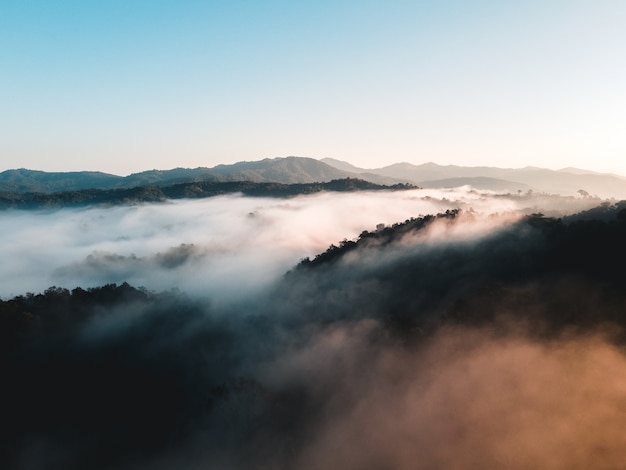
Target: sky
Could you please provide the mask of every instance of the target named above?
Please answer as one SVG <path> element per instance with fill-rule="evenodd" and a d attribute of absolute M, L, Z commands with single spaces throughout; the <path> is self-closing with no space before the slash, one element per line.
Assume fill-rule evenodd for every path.
<path fill-rule="evenodd" d="M 0 169 L 27 168 L 54 171 L 98 170 L 121 175 L 144 170 L 205 166 L 294 155 L 315 158 L 332 157 L 371 169 L 398 162 L 519 167 L 530 165 L 556 169 L 570 166 L 626 176 L 626 1 L 532 0 L 521 2 L 486 1 L 324 0 L 301 2 L 277 0 L 115 0 L 86 2 L 81 0 L 0 0 Z"/>

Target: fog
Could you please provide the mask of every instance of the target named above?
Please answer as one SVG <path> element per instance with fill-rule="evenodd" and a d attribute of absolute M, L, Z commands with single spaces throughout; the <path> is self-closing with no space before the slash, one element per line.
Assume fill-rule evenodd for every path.
<path fill-rule="evenodd" d="M 326 332 L 306 349 L 285 357 L 280 373 L 301 378 L 315 377 L 316 383 L 309 384 L 315 393 L 326 394 L 319 427 L 298 456 L 294 468 L 379 469 L 448 468 L 463 469 L 486 468 L 539 468 L 552 469 L 617 468 L 622 465 L 626 440 L 621 430 L 626 414 L 626 380 L 621 372 L 626 365 L 623 351 L 606 342 L 601 336 L 565 337 L 546 342 L 530 340 L 525 334 L 497 335 L 482 329 L 442 329 L 420 352 L 387 346 L 374 348 L 364 342 L 364 333 L 353 328 L 349 331 Z"/>
<path fill-rule="evenodd" d="M 312 256 L 344 238 L 353 239 L 363 230 L 373 230 L 378 223 L 390 224 L 423 214 L 435 213 L 458 207 L 471 207 L 479 212 L 488 213 L 512 211 L 523 205 L 513 199 L 492 199 L 489 194 L 472 192 L 466 189 L 443 191 L 431 190 L 390 192 L 332 193 L 288 199 L 269 199 L 228 196 L 197 200 L 178 200 L 163 204 L 41 211 L 0 211 L 0 257 L 3 261 L 0 270 L 0 296 L 5 297 L 43 290 L 52 285 L 70 288 L 97 286 L 112 282 L 125 282 L 155 290 L 175 288 L 209 296 L 229 296 L 247 290 L 262 289 L 306 256 Z"/>
<path fill-rule="evenodd" d="M 0 303 L 0 366 L 4 372 L 0 464 L 10 469 L 281 469 L 545 468 L 549 469 L 618 468 L 626 458 L 626 441 L 620 429 L 626 417 L 624 285 L 626 278 L 626 204 L 608 204 L 560 221 L 529 213 L 567 214 L 588 209 L 594 204 L 583 199 L 506 197 L 465 189 L 321 195 L 284 199 L 262 199 L 237 196 L 141 206 L 2 213 L 2 294 L 41 292 L 51 285 L 96 289 L 53 290 Z M 124 281 L 149 288 L 148 292 L 125 285 L 96 287 Z M 422 214 L 441 214 L 397 224 Z M 339 245 L 319 258 L 330 244 Z M 295 265 L 306 256 L 314 260 Z"/>

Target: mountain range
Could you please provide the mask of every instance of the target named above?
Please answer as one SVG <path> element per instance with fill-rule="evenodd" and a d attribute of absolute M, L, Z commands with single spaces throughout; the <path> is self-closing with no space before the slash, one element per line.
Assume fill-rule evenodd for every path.
<path fill-rule="evenodd" d="M 0 191 L 18 193 L 32 192 L 45 193 L 91 189 L 125 189 L 143 186 L 171 186 L 176 184 L 198 182 L 225 182 L 246 181 L 262 183 L 300 184 L 322 182 L 348 178 L 356 178 L 377 184 L 390 185 L 401 183 L 410 183 L 424 188 L 470 186 L 477 189 L 511 193 L 532 191 L 569 196 L 576 196 L 582 189 L 586 193 L 604 198 L 626 199 L 626 178 L 618 175 L 597 173 L 575 168 L 556 170 L 533 167 L 515 169 L 480 166 L 476 167 L 449 165 L 440 165 L 431 162 L 418 165 L 404 162 L 373 169 L 359 168 L 347 162 L 330 158 L 320 160 L 292 156 L 216 166 L 211 168 L 201 167 L 193 169 L 179 168 L 168 170 L 153 170 L 136 173 L 124 177 L 100 172 L 47 172 L 22 169 L 6 170 L 0 174 Z"/>
<path fill-rule="evenodd" d="M 626 178 L 618 175 L 598 173 L 569 167 L 559 170 L 555 170 L 533 167 L 527 167 L 516 169 L 480 166 L 472 167 L 449 165 L 440 165 L 431 162 L 419 165 L 403 162 L 375 169 L 360 168 L 343 161 L 327 158 L 321 161 L 341 170 L 364 176 L 371 174 L 400 179 L 422 187 L 454 187 L 469 185 L 479 189 L 514 192 L 519 190 L 526 191 L 530 190 L 563 195 L 575 195 L 581 190 L 600 197 L 621 199 L 626 198 Z"/>

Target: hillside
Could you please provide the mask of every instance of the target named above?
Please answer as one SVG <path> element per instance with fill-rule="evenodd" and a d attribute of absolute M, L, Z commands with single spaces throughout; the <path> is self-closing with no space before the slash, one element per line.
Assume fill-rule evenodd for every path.
<path fill-rule="evenodd" d="M 127 189 L 140 186 L 153 186 L 162 187 L 185 183 L 206 182 L 226 182 L 245 181 L 261 183 L 299 184 L 329 181 L 347 178 L 356 178 L 382 185 L 390 185 L 407 182 L 422 187 L 445 187 L 471 185 L 475 188 L 503 192 L 534 191 L 575 197 L 581 189 L 592 195 L 604 198 L 626 199 L 626 178 L 617 175 L 603 174 L 572 168 L 568 168 L 556 171 L 532 167 L 517 169 L 489 167 L 467 167 L 452 165 L 396 163 L 378 169 L 364 169 L 339 160 L 328 158 L 319 161 L 311 158 L 297 157 L 286 157 L 216 166 L 209 168 L 153 170 L 136 173 L 124 177 L 98 172 L 81 172 L 51 173 L 24 169 L 3 171 L 0 175 L 0 192 L 15 193 L 48 193 L 64 191 Z"/>
<path fill-rule="evenodd" d="M 342 192 L 411 189 L 415 186 L 401 184 L 385 186 L 354 178 L 346 178 L 320 183 L 297 183 L 289 184 L 247 181 L 219 182 L 204 182 L 182 183 L 169 186 L 139 186 L 126 189 L 89 189 L 48 193 L 36 193 L 0 192 L 0 209 L 31 209 L 73 207 L 92 205 L 105 205 L 134 204 L 152 202 L 163 202 L 169 199 L 204 198 L 227 194 L 240 193 L 247 196 L 266 197 L 290 197 L 326 191 Z"/>
<path fill-rule="evenodd" d="M 0 172 L 0 192 L 19 193 L 48 193 L 64 191 L 78 191 L 88 189 L 108 190 L 117 189 L 127 189 L 140 186 L 171 186 L 176 184 L 196 182 L 226 182 L 245 181 L 261 183 L 300 184 L 308 183 L 325 182 L 339 179 L 356 178 L 383 185 L 392 185 L 405 180 L 377 175 L 358 175 L 340 170 L 314 159 L 298 157 L 286 157 L 250 162 L 243 162 L 227 165 L 218 165 L 212 168 L 197 168 L 193 169 L 179 168 L 168 170 L 151 170 L 132 174 L 125 177 L 97 172 L 46 172 L 22 169 Z"/>
<path fill-rule="evenodd" d="M 98 188 L 99 189 L 111 188 L 118 184 L 121 177 L 109 174 L 98 172 L 50 172 L 22 169 L 7 170 L 0 173 L 0 191 L 5 192 L 37 192 L 44 193 L 60 191 L 69 191 Z"/>
<path fill-rule="evenodd" d="M 504 188 L 512 187 L 514 191 L 518 189 L 531 189 L 542 192 L 570 196 L 576 195 L 581 188 L 591 194 L 604 198 L 626 199 L 626 179 L 616 175 L 602 174 L 571 168 L 556 171 L 542 168 L 528 167 L 517 169 L 489 167 L 468 167 L 453 165 L 440 165 L 431 162 L 418 165 L 404 162 L 375 169 L 367 169 L 352 167 L 353 171 L 358 174 L 375 174 L 387 177 L 402 179 L 416 185 L 426 187 L 432 187 L 437 184 L 451 185 L 455 183 L 454 178 L 462 185 L 470 178 L 482 178 L 474 181 L 480 185 L 479 189 L 490 189 L 498 191 Z M 326 163 L 343 168 L 348 168 L 347 163 L 331 159 L 323 159 Z M 483 179 L 490 178 L 494 187 L 490 187 L 489 180 Z M 516 184 L 521 187 L 515 189 Z"/>
<path fill-rule="evenodd" d="M 456 210 L 412 219 L 373 231 L 365 231 L 355 240 L 344 240 L 312 259 L 305 259 L 290 274 L 295 287 L 306 279 L 310 295 L 316 296 L 313 286 L 321 292 L 334 291 L 333 283 L 340 283 L 342 295 L 354 302 L 345 308 L 335 306 L 333 296 L 317 305 L 320 312 L 340 308 L 340 315 L 349 315 L 349 308 L 361 312 L 385 312 L 388 321 L 405 329 L 418 328 L 424 331 L 435 329 L 448 320 L 474 324 L 493 319 L 505 311 L 537 323 L 533 326 L 543 333 L 568 327 L 583 328 L 610 320 L 626 328 L 626 319 L 621 306 L 625 300 L 621 286 L 626 279 L 626 251 L 623 240 L 626 235 L 626 202 L 604 206 L 563 218 L 551 218 L 533 214 L 484 238 L 460 239 L 453 243 L 429 242 L 429 232 L 434 231 L 440 239 L 455 235 L 455 227 L 469 227 L 478 222 L 471 213 Z M 295 288 L 287 291 L 291 302 L 301 293 Z M 525 301 L 528 305 L 541 304 L 541 308 L 518 309 Z M 603 296 L 612 297 L 610 308 L 604 308 Z M 590 291 L 599 296 L 593 300 L 585 298 Z M 368 285 L 378 286 L 375 290 L 367 290 Z"/>

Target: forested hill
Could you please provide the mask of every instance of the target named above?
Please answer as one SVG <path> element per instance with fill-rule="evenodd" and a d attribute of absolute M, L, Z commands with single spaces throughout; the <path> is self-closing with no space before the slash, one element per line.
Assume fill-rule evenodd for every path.
<path fill-rule="evenodd" d="M 308 294 L 317 298 L 314 288 L 326 293 L 316 307 L 321 312 L 334 307 L 336 286 L 340 284 L 341 296 L 352 299 L 350 308 L 356 311 L 383 314 L 393 322 L 408 323 L 422 328 L 439 324 L 444 318 L 455 318 L 472 323 L 499 312 L 511 312 L 524 316 L 539 315 L 541 323 L 561 327 L 566 323 L 577 326 L 608 321 L 625 326 L 623 285 L 626 281 L 626 202 L 622 201 L 563 218 L 545 217 L 541 214 L 533 214 L 484 236 L 475 237 L 458 235 L 479 223 L 471 213 L 455 210 L 413 219 L 372 231 L 364 231 L 357 240 L 344 240 L 312 259 L 305 259 L 286 276 L 297 286 L 306 278 Z M 607 295 L 612 300 L 595 308 L 590 296 L 593 292 L 598 302 Z M 304 295 L 295 288 L 287 292 L 293 296 Z M 431 231 L 439 234 L 436 240 L 429 239 Z M 457 239 L 446 240 L 456 229 Z M 525 301 L 528 309 L 518 309 Z"/>
<path fill-rule="evenodd" d="M 143 186 L 126 189 L 111 189 L 107 190 L 89 189 L 51 193 L 32 193 L 0 192 L 0 209 L 29 209 L 70 207 L 90 205 L 110 205 L 152 202 L 161 202 L 171 199 L 194 198 L 203 198 L 226 194 L 241 193 L 247 196 L 268 197 L 290 197 L 326 191 L 345 192 L 355 191 L 398 190 L 411 189 L 416 187 L 408 184 L 397 184 L 390 186 L 381 185 L 354 178 L 347 178 L 328 182 L 292 184 L 253 182 L 249 181 L 227 182 L 205 182 L 183 183 L 165 187 L 151 186 Z"/>
<path fill-rule="evenodd" d="M 14 169 L 0 172 L 0 191 L 21 193 L 26 192 L 48 193 L 64 191 L 78 191 L 88 189 L 127 189 L 142 186 L 152 186 L 165 187 L 185 183 L 210 182 L 228 182 L 249 181 L 259 183 L 275 183 L 290 184 L 324 182 L 351 177 L 386 185 L 406 182 L 408 180 L 365 173 L 359 175 L 337 169 L 323 162 L 311 158 L 299 157 L 284 157 L 249 162 L 245 161 L 227 165 L 218 165 L 212 168 L 201 167 L 197 168 L 178 168 L 167 170 L 152 170 L 134 173 L 124 177 L 100 172 L 48 172 L 23 169 Z"/>
<path fill-rule="evenodd" d="M 439 229 L 434 241 L 426 237 L 437 224 L 452 229 L 459 223 L 472 223 L 471 214 L 454 210 L 362 233 L 358 241 L 346 242 L 296 269 L 267 292 L 229 305 L 208 303 L 174 291 L 157 294 L 125 284 L 86 289 L 50 288 L 42 294 L 30 294 L 0 301 L 0 363 L 4 378 L 0 408 L 0 467 L 10 469 L 47 468 L 113 470 L 132 468 L 148 469 L 161 459 L 172 463 L 158 468 L 189 468 L 189 452 L 209 467 L 215 462 L 226 462 L 225 468 L 275 468 L 286 469 L 341 468 L 375 470 L 418 446 L 421 453 L 400 469 L 414 468 L 414 461 L 426 455 L 435 468 L 446 468 L 451 451 L 465 463 L 464 449 L 476 450 L 489 468 L 497 468 L 501 456 L 490 431 L 481 441 L 463 431 L 495 418 L 516 457 L 528 439 L 554 422 L 581 434 L 581 453 L 564 453 L 565 468 L 597 468 L 597 448 L 607 449 L 607 468 L 619 468 L 623 458 L 623 383 L 618 380 L 626 360 L 621 352 L 626 341 L 626 269 L 626 203 L 617 203 L 559 220 L 538 214 L 480 236 L 452 239 Z M 556 449 L 568 448 L 570 433 L 565 438 L 547 442 L 544 453 L 532 456 L 533 468 L 545 468 Z M 391 438 L 382 442 L 378 431 L 366 438 L 374 463 L 362 461 L 364 429 L 384 429 Z M 347 465 L 307 465 L 312 457 L 341 455 Z M 617 424 L 608 431 L 617 441 L 589 432 L 589 423 L 599 430 L 609 418 Z M 517 419 L 520 401 L 537 420 Z M 494 389 L 498 391 L 498 409 L 493 411 Z M 544 416 L 554 406 L 560 414 Z M 357 425 L 344 427 L 357 416 Z M 352 442 L 338 449 L 336 442 Z M 489 413 L 474 413 L 476 407 Z"/>
<path fill-rule="evenodd" d="M 432 223 L 444 221 L 452 223 L 460 216 L 467 218 L 473 218 L 473 214 L 459 209 L 453 209 L 434 215 L 427 215 L 414 218 L 388 226 L 381 224 L 373 231 L 363 231 L 356 240 L 349 240 L 345 239 L 337 244 L 333 244 L 325 251 L 315 256 L 313 260 L 307 257 L 300 262 L 296 269 L 322 266 L 339 260 L 354 250 L 365 250 L 369 248 L 383 249 L 387 246 L 402 242 L 403 238 L 409 235 L 418 235 L 425 231 Z M 530 229 L 541 232 L 545 236 L 557 230 L 559 236 L 575 230 L 580 230 L 584 227 L 597 229 L 607 223 L 620 224 L 626 223 L 626 201 L 621 201 L 613 204 L 605 203 L 595 208 L 561 218 L 547 217 L 540 213 L 525 216 L 521 221 L 514 225 L 514 229 L 526 234 Z M 601 245 L 601 235 L 597 233 L 598 239 L 590 240 L 590 249 Z"/>

